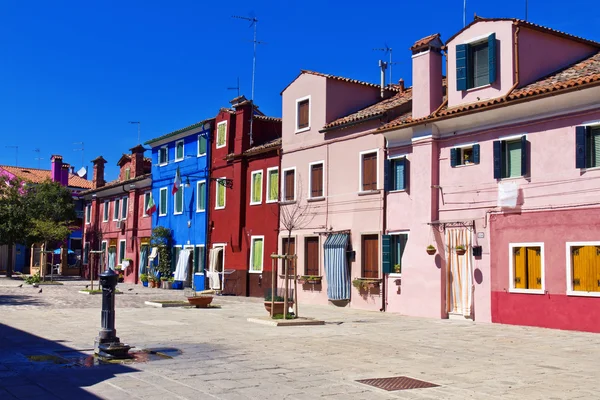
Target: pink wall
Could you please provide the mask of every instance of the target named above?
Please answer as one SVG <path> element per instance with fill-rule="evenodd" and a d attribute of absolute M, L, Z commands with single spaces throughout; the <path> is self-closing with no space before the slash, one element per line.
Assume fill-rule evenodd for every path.
<path fill-rule="evenodd" d="M 441 105 L 442 101 L 442 54 L 436 51 L 428 51 L 413 55 L 412 60 L 413 91 L 412 114 L 413 118 L 421 118 L 429 115 Z"/>
<path fill-rule="evenodd" d="M 598 49 L 589 45 L 558 37 L 557 36 L 522 27 L 519 32 L 519 45 L 518 49 L 519 55 L 519 86 L 524 86 L 534 81 L 551 73 L 576 62 L 598 51 Z"/>
<path fill-rule="evenodd" d="M 507 94 L 509 90 L 514 84 L 513 59 L 513 26 L 511 21 L 480 21 L 461 33 L 446 44 L 448 65 L 447 71 L 448 83 L 448 107 L 451 108 L 464 104 L 476 102 L 499 97 Z M 485 86 L 464 91 L 460 91 L 456 90 L 456 45 L 465 43 L 474 38 L 488 35 L 496 32 L 498 65 L 496 81 L 492 85 Z"/>
<path fill-rule="evenodd" d="M 332 122 L 336 119 L 360 110 L 381 100 L 379 88 L 355 84 L 332 79 L 327 79 L 326 90 L 327 101 L 326 110 L 326 123 Z"/>

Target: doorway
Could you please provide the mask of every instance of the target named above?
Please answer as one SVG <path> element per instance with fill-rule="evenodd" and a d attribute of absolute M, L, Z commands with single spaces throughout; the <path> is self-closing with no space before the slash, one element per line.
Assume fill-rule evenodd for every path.
<path fill-rule="evenodd" d="M 468 318 L 472 318 L 473 279 L 472 238 L 470 230 L 463 228 L 448 228 L 445 233 L 446 249 L 447 282 L 446 289 L 446 310 L 450 318 L 454 316 Z M 457 254 L 456 247 L 462 245 L 467 251 L 462 255 Z"/>

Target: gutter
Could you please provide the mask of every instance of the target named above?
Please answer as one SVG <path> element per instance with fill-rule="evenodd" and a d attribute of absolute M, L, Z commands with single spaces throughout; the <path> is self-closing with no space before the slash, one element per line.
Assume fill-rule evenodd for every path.
<path fill-rule="evenodd" d="M 339 129 L 341 129 L 353 126 L 376 119 L 378 119 L 383 116 L 385 115 L 385 111 L 380 113 L 376 114 L 369 117 L 358 120 L 351 121 L 343 124 L 334 126 L 320 130 L 319 129 L 319 133 L 324 133 Z"/>

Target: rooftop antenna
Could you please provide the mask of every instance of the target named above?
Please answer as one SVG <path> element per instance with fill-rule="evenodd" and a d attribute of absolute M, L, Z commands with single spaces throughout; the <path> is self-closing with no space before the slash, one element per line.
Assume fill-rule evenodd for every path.
<path fill-rule="evenodd" d="M 240 91 L 239 76 L 237 79 L 237 86 L 235 87 L 228 87 L 227 90 L 237 90 L 237 97 L 241 96 L 240 95 Z"/>
<path fill-rule="evenodd" d="M 127 123 L 132 124 L 137 124 L 138 128 L 138 139 L 136 145 L 138 144 L 142 144 L 140 142 L 140 135 L 141 121 L 130 121 Z"/>
<path fill-rule="evenodd" d="M 251 86 L 251 106 L 250 129 L 250 134 L 249 132 L 250 140 L 250 147 L 253 143 L 253 128 L 254 106 L 255 77 L 256 67 L 256 54 L 257 44 L 263 44 L 264 42 L 257 41 L 257 25 L 258 19 L 255 17 L 235 16 L 235 15 L 231 17 L 233 18 L 245 20 L 251 22 L 249 27 L 253 27 L 253 57 L 252 81 Z"/>
<path fill-rule="evenodd" d="M 382 51 L 386 53 L 384 54 L 389 54 L 389 63 L 387 63 L 389 66 L 389 79 L 390 85 L 393 81 L 392 76 L 392 64 L 393 66 L 392 57 L 392 53 L 393 49 L 387 45 L 387 43 L 386 42 L 385 47 L 381 48 L 373 48 L 374 51 Z"/>
<path fill-rule="evenodd" d="M 9 148 L 15 148 L 16 154 L 16 161 L 15 166 L 18 166 L 18 150 L 19 146 L 13 145 L 8 145 L 4 147 Z"/>
<path fill-rule="evenodd" d="M 463 27 L 467 26 L 466 25 L 466 1 L 468 0 L 463 0 Z"/>
<path fill-rule="evenodd" d="M 529 20 L 528 19 L 528 0 L 525 0 L 525 21 Z"/>
<path fill-rule="evenodd" d="M 79 145 L 82 147 L 73 149 L 73 151 L 81 151 L 82 162 L 82 166 L 85 166 L 84 161 L 84 142 L 76 142 L 72 143 L 75 145 Z"/>
<path fill-rule="evenodd" d="M 40 150 L 39 148 L 35 148 L 37 149 L 33 149 L 35 150 L 33 151 L 37 153 L 37 157 L 33 158 L 38 161 L 38 169 L 42 168 L 41 167 L 41 165 L 40 161 L 44 159 L 40 157 L 39 158 Z"/>

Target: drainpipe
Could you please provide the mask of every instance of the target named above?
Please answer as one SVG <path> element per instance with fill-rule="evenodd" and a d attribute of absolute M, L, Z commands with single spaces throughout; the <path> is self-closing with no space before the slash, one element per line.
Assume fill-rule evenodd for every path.
<path fill-rule="evenodd" d="M 387 195 L 385 189 L 385 173 L 384 175 L 384 183 L 382 193 L 383 191 L 382 206 L 382 212 L 383 216 L 382 223 L 382 234 L 386 234 L 386 201 Z M 380 312 L 385 312 L 387 304 L 387 278 L 384 276 L 382 276 L 382 304 Z M 384 147 L 383 151 L 384 159 L 384 166 L 387 159 L 388 150 L 387 147 L 387 141 L 384 136 Z M 385 171 L 385 165 L 384 168 Z"/>
<path fill-rule="evenodd" d="M 519 57 L 518 52 L 519 48 L 518 43 L 518 35 L 520 30 L 520 26 L 516 25 L 514 36 L 514 78 L 515 82 L 514 84 L 503 98 L 503 101 L 506 102 L 509 96 L 513 91 L 519 84 Z"/>

